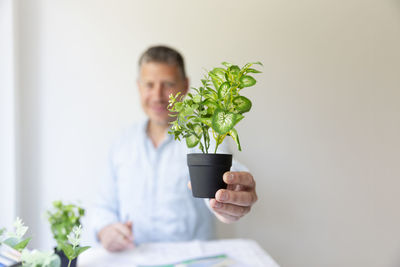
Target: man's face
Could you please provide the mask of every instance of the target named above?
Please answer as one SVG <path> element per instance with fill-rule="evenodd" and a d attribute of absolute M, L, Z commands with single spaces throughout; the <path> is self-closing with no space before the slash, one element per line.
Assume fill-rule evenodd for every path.
<path fill-rule="evenodd" d="M 188 87 L 188 80 L 182 77 L 182 75 L 177 66 L 164 63 L 152 62 L 143 63 L 141 67 L 138 82 L 138 86 L 143 110 L 148 116 L 151 122 L 161 125 L 167 125 L 169 122 L 174 120 L 174 118 L 169 116 L 169 112 L 167 108 L 170 94 L 175 94 L 179 92 L 186 94 Z"/>

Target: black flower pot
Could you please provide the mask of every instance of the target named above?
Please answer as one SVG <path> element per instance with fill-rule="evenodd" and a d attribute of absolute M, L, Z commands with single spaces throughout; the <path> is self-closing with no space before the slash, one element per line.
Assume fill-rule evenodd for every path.
<path fill-rule="evenodd" d="M 61 249 L 61 251 L 56 250 L 58 249 L 56 247 L 55 249 L 55 253 L 60 257 L 61 265 L 60 267 L 68 267 L 69 260 Z M 72 260 L 70 267 L 76 267 L 77 263 L 77 258 L 73 259 L 75 260 Z"/>
<path fill-rule="evenodd" d="M 193 196 L 199 198 L 215 198 L 215 194 L 218 190 L 224 188 L 225 190 L 227 186 L 223 179 L 223 174 L 231 169 L 232 161 L 232 154 L 209 154 L 193 153 L 191 154 L 187 154 L 187 162 L 189 169 L 192 191 Z"/>

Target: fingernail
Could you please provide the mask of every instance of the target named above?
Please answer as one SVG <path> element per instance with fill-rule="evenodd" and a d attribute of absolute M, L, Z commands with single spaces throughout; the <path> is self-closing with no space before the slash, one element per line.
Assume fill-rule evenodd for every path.
<path fill-rule="evenodd" d="M 225 179 L 223 179 L 227 182 L 225 183 L 229 183 L 232 182 L 233 178 L 233 174 L 230 173 L 225 175 Z"/>
<path fill-rule="evenodd" d="M 219 202 L 215 202 L 214 207 L 217 208 L 221 208 L 222 204 Z"/>
<path fill-rule="evenodd" d="M 220 195 L 219 200 L 224 201 L 227 199 L 227 193 L 226 192 L 222 192 Z"/>

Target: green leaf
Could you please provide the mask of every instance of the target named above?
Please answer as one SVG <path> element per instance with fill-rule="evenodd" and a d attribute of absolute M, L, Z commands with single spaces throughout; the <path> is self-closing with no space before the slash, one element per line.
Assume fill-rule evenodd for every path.
<path fill-rule="evenodd" d="M 245 75 L 240 78 L 240 85 L 243 87 L 249 87 L 254 85 L 255 83 L 256 85 L 256 80 L 252 77 L 248 75 Z"/>
<path fill-rule="evenodd" d="M 80 247 L 81 246 L 75 248 L 75 254 L 77 258 L 81 253 L 82 253 L 88 249 L 90 248 L 90 246 L 86 246 Z"/>
<path fill-rule="evenodd" d="M 248 73 L 263 73 L 261 71 L 251 68 L 249 68 L 245 71 Z"/>
<path fill-rule="evenodd" d="M 174 106 L 176 112 L 180 112 L 181 111 L 183 107 L 183 103 L 181 102 L 176 102 Z"/>
<path fill-rule="evenodd" d="M 19 240 L 17 238 L 11 237 L 3 241 L 3 243 L 7 244 L 8 246 L 12 247 L 16 246 L 19 242 Z"/>
<path fill-rule="evenodd" d="M 26 247 L 29 242 L 30 242 L 31 238 L 28 238 L 20 242 L 14 246 L 12 247 L 15 249 L 19 251 L 21 251 Z"/>
<path fill-rule="evenodd" d="M 67 244 L 62 244 L 61 248 L 65 255 L 69 260 L 73 260 L 76 256 L 75 257 L 75 252 L 72 246 L 73 245 Z"/>
<path fill-rule="evenodd" d="M 246 69 L 255 64 L 258 65 L 264 66 L 263 65 L 262 63 L 258 61 L 259 62 L 251 62 L 246 64 L 243 68 L 244 69 Z"/>
<path fill-rule="evenodd" d="M 194 127 L 194 130 L 198 138 L 201 138 L 202 134 L 202 127 L 198 124 L 197 123 Z"/>
<path fill-rule="evenodd" d="M 58 209 L 61 209 L 62 205 L 63 205 L 61 201 L 54 201 L 53 204 L 54 207 Z"/>
<path fill-rule="evenodd" d="M 223 110 L 219 109 L 217 109 L 214 114 L 213 118 L 212 119 L 212 128 L 218 133 L 222 135 L 226 134 L 227 133 L 233 128 L 237 121 L 237 114 Z"/>
<path fill-rule="evenodd" d="M 196 135 L 192 134 L 191 134 L 187 137 L 186 138 L 186 143 L 188 148 L 192 148 L 196 146 L 199 142 L 200 141 L 198 137 Z"/>
<path fill-rule="evenodd" d="M 188 116 L 192 114 L 193 114 L 194 108 L 190 106 L 186 105 L 185 105 L 183 109 L 181 111 L 180 116 L 185 117 L 183 116 Z"/>
<path fill-rule="evenodd" d="M 218 90 L 218 96 L 220 99 L 225 98 L 225 97 L 229 91 L 230 87 L 230 86 L 229 82 L 225 82 L 223 83 L 222 83 Z"/>
<path fill-rule="evenodd" d="M 213 83 L 215 88 L 218 89 L 220 86 L 225 80 L 225 70 L 221 68 L 214 68 L 213 70 L 209 72 L 209 74 Z"/>
<path fill-rule="evenodd" d="M 242 69 L 240 73 L 240 76 L 247 73 L 259 73 L 261 72 L 255 69 L 250 69 L 250 68 L 253 64 L 257 64 L 262 65 L 262 63 L 260 62 L 254 62 L 252 63 L 247 63 Z M 241 86 L 242 89 L 245 86 Z"/>
<path fill-rule="evenodd" d="M 228 70 L 229 70 L 230 73 L 235 75 L 239 74 L 240 70 L 240 69 L 237 65 L 234 65 L 230 66 Z"/>
<path fill-rule="evenodd" d="M 213 90 L 208 87 L 206 88 L 212 91 L 210 91 L 206 92 L 205 95 L 207 98 L 208 99 L 210 99 L 214 101 L 217 101 L 218 97 L 218 93 L 217 95 L 216 91 Z"/>
<path fill-rule="evenodd" d="M 203 106 L 215 108 L 219 106 L 218 105 L 216 101 L 209 99 L 207 99 L 207 100 L 203 102 Z"/>
<path fill-rule="evenodd" d="M 199 89 L 195 88 L 196 87 L 191 87 L 192 90 L 196 92 L 197 95 L 199 93 Z M 201 88 L 201 87 L 200 86 L 200 88 Z"/>
<path fill-rule="evenodd" d="M 238 113 L 237 115 L 236 113 L 236 124 L 241 121 L 244 117 L 242 114 Z"/>
<path fill-rule="evenodd" d="M 232 64 L 227 62 L 222 62 L 221 64 L 225 66 L 225 67 L 229 67 L 233 65 Z"/>
<path fill-rule="evenodd" d="M 209 73 L 215 77 L 217 79 L 221 80 L 219 81 L 224 81 L 225 73 L 226 73 L 225 69 L 221 68 L 215 68 Z"/>
<path fill-rule="evenodd" d="M 204 124 L 210 127 L 212 127 L 212 119 L 211 117 L 209 118 L 198 118 L 199 121 Z"/>
<path fill-rule="evenodd" d="M 229 132 L 229 134 L 233 139 L 236 143 L 239 151 L 241 151 L 241 147 L 238 134 L 235 128 L 232 128 Z"/>
<path fill-rule="evenodd" d="M 239 113 L 243 113 L 247 112 L 251 109 L 252 105 L 251 101 L 247 98 L 243 96 L 238 96 L 233 99 L 233 103 L 235 107 L 235 111 L 236 111 Z"/>
<path fill-rule="evenodd" d="M 78 212 L 80 217 L 84 216 L 85 214 L 85 210 L 83 208 L 79 207 L 78 208 Z"/>
<path fill-rule="evenodd" d="M 201 95 L 198 94 L 193 97 L 193 101 L 196 103 L 200 103 L 201 101 Z"/>

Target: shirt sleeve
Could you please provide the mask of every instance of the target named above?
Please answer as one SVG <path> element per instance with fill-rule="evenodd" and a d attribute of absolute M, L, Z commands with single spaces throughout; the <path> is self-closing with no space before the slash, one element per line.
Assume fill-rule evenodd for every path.
<path fill-rule="evenodd" d="M 100 180 L 98 185 L 99 189 L 97 195 L 94 205 L 92 215 L 92 221 L 91 223 L 95 237 L 95 240 L 99 241 L 97 237 L 98 232 L 103 228 L 108 225 L 119 221 L 119 209 L 117 193 L 117 180 L 115 172 L 115 168 L 113 162 L 113 149 L 109 152 L 108 163 L 108 174 L 103 177 Z"/>

